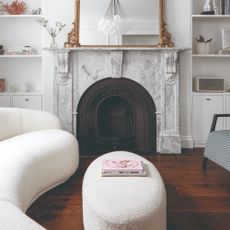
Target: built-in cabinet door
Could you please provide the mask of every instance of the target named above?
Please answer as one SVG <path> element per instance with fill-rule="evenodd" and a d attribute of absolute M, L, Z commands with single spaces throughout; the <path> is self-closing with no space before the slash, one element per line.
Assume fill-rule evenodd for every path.
<path fill-rule="evenodd" d="M 225 113 L 230 114 L 230 95 L 226 95 L 225 100 Z M 230 130 L 230 117 L 228 118 L 226 118 L 226 129 Z"/>
<path fill-rule="evenodd" d="M 11 97 L 9 96 L 3 95 L 1 96 L 0 97 L 0 107 L 10 107 L 11 105 Z"/>
<path fill-rule="evenodd" d="M 39 110 L 43 109 L 42 108 L 42 97 L 38 95 L 39 96 L 13 96 L 12 101 L 12 105 L 13 107 L 24 108 Z"/>
<path fill-rule="evenodd" d="M 213 116 L 215 114 L 224 112 L 224 96 L 218 95 L 193 95 L 193 136 L 195 143 L 197 147 L 204 146 L 206 142 L 207 138 L 209 134 L 212 122 Z M 216 129 L 223 129 L 224 125 L 224 120 L 225 119 L 222 118 L 218 119 Z"/>

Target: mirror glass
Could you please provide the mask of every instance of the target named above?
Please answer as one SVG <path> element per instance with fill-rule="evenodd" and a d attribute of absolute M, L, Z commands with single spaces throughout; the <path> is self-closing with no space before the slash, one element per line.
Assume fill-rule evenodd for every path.
<path fill-rule="evenodd" d="M 120 36 L 115 35 L 111 36 L 106 36 L 106 34 L 99 30 L 98 32 L 97 25 L 101 18 L 105 16 L 107 9 L 110 3 L 110 0 L 80 0 L 80 44 L 83 45 L 150 45 L 157 44 L 159 39 L 159 0 L 119 0 L 120 5 L 122 10 L 125 17 L 131 20 L 131 27 L 129 31 L 124 35 Z"/>

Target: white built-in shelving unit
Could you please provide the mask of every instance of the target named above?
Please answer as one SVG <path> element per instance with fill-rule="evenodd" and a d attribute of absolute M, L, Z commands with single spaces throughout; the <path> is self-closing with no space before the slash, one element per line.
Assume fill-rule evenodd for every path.
<path fill-rule="evenodd" d="M 192 45 L 193 49 L 192 56 L 192 78 L 201 77 L 205 77 L 224 78 L 225 82 L 225 91 L 230 85 L 230 55 L 218 54 L 218 50 L 222 50 L 222 28 L 230 28 L 230 15 L 199 15 L 203 10 L 204 1 L 194 0 L 192 2 L 193 9 L 192 10 Z M 205 146 L 208 135 L 210 131 L 213 114 L 218 113 L 230 113 L 230 93 L 226 92 L 226 91 L 218 93 L 213 92 L 207 93 L 194 92 L 191 88 L 193 101 L 192 108 L 192 125 L 194 144 L 195 147 L 201 147 Z M 206 39 L 212 38 L 210 54 L 197 54 L 196 49 L 196 39 L 200 34 Z M 230 124 L 227 118 L 218 120 L 217 128 L 230 128 Z"/>
<path fill-rule="evenodd" d="M 25 14 L 19 15 L 7 15 L 9 14 L 0 15 L 0 26 L 1 30 L 0 35 L 0 45 L 4 46 L 5 54 L 10 47 L 18 47 L 29 46 L 33 48 L 35 52 L 31 55 L 7 55 L 9 54 L 0 55 L 0 78 L 5 79 L 6 83 L 5 92 L 0 93 L 0 107 L 4 106 L 11 107 L 20 107 L 42 110 L 43 83 L 42 72 L 42 62 L 43 57 L 42 50 L 42 27 L 36 20 L 40 19 L 44 17 L 42 14 L 43 10 L 43 0 L 24 0 L 27 7 Z M 25 82 L 30 82 L 32 88 L 30 92 L 25 92 Z M 32 9 L 41 8 L 42 12 L 38 15 L 32 15 Z M 3 0 L 3 3 L 12 2 L 11 0 Z M 11 92 L 13 87 L 17 92 Z"/>

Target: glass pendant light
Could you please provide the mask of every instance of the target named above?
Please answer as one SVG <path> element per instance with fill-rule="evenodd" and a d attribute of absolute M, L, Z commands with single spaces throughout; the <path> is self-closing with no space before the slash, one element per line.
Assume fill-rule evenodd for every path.
<path fill-rule="evenodd" d="M 111 0 L 105 15 L 98 23 L 98 30 L 103 32 L 107 35 L 121 35 L 127 33 L 127 31 L 129 31 L 131 27 L 131 23 L 130 19 L 127 19 L 124 14 L 121 8 L 121 6 L 119 0 Z"/>

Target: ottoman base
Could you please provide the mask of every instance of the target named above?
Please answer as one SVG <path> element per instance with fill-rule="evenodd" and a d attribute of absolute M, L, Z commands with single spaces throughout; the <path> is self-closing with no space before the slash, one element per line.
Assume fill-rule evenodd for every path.
<path fill-rule="evenodd" d="M 85 230 L 166 230 L 166 193 L 163 181 L 157 169 L 148 161 L 142 157 L 130 152 L 120 151 L 116 151 L 103 155 L 92 162 L 85 174 L 83 182 L 83 219 Z M 142 161 L 148 170 L 148 174 L 147 177 L 101 177 L 102 159 L 117 159 L 138 159 Z"/>

